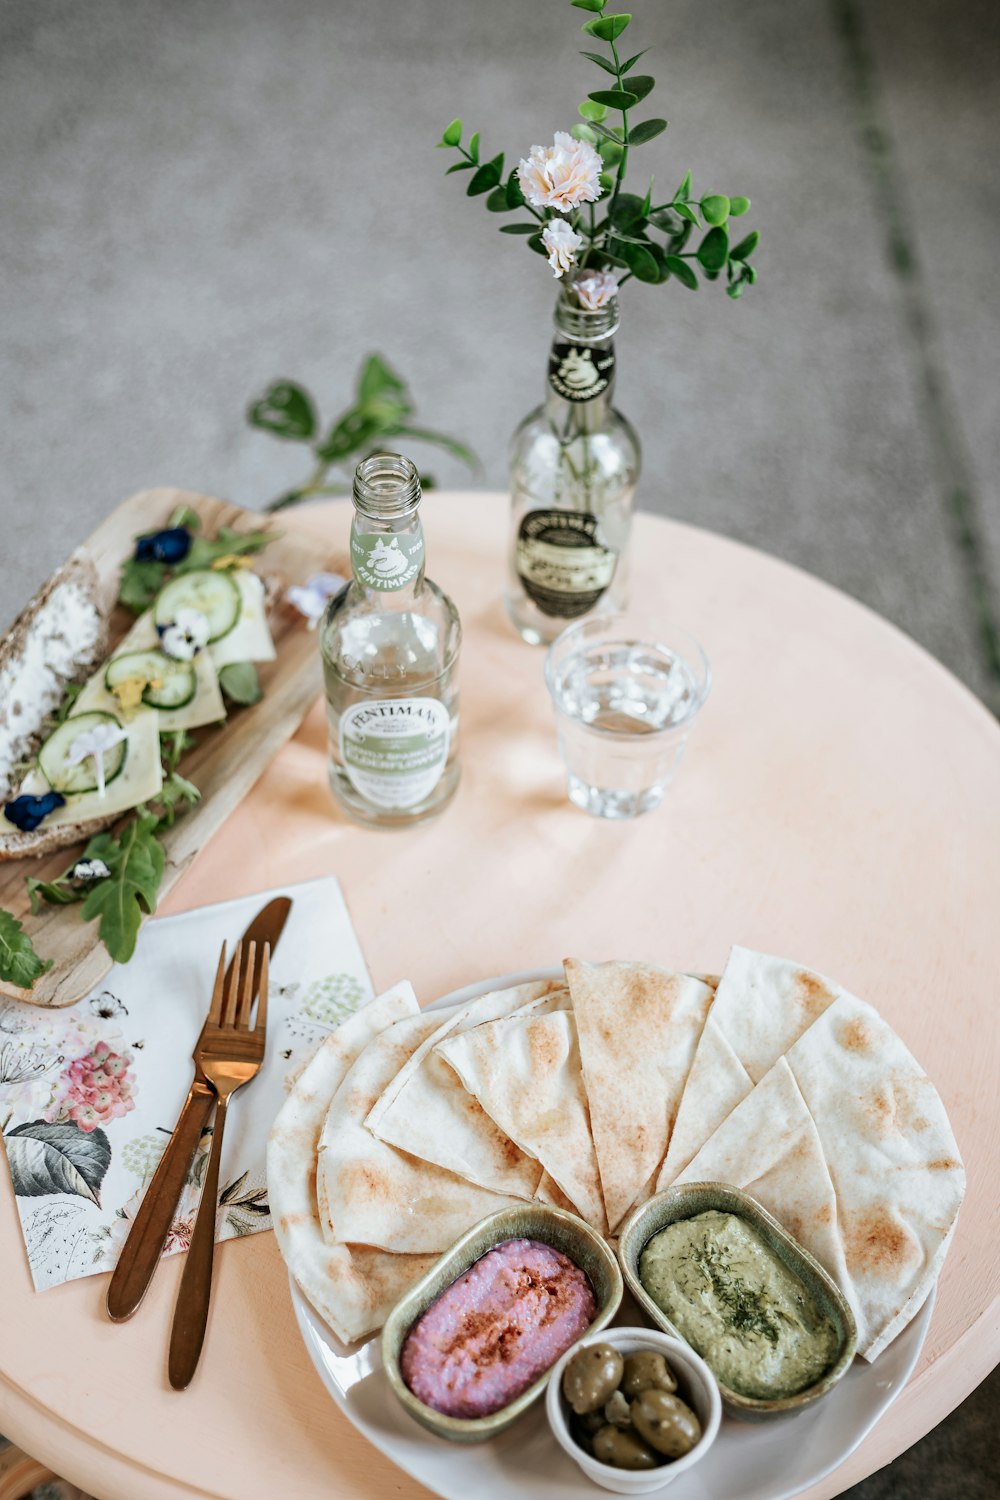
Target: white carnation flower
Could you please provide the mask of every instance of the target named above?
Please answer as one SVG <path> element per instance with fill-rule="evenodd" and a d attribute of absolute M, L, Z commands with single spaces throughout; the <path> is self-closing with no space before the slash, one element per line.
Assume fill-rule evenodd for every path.
<path fill-rule="evenodd" d="M 580 304 L 589 311 L 598 311 L 618 293 L 618 273 L 613 270 L 602 271 L 588 270 L 579 275 L 573 284 Z"/>
<path fill-rule="evenodd" d="M 542 239 L 555 276 L 560 277 L 574 266 L 576 252 L 583 243 L 583 237 L 575 232 L 566 220 L 558 218 L 548 223 L 542 233 Z"/>
<path fill-rule="evenodd" d="M 517 178 L 526 200 L 536 208 L 550 207 L 565 212 L 598 199 L 601 191 L 599 179 L 603 164 L 599 155 L 589 142 L 577 140 L 566 132 L 556 132 L 552 147 L 532 146 L 528 158 L 520 160 Z"/>

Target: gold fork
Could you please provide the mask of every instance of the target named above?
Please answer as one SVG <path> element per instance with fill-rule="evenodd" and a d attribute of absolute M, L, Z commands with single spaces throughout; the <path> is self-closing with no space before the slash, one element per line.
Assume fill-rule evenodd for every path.
<path fill-rule="evenodd" d="M 269 945 L 264 944 L 259 972 L 259 999 L 255 1026 L 250 1028 L 256 943 L 238 944 L 228 976 L 226 972 L 226 945 L 222 946 L 209 1013 L 195 1058 L 218 1097 L 212 1144 L 196 1221 L 176 1303 L 170 1342 L 168 1372 L 171 1386 L 177 1390 L 187 1387 L 196 1369 L 203 1345 L 210 1302 L 218 1199 L 219 1166 L 227 1109 L 232 1095 L 258 1073 L 265 1055 Z"/>

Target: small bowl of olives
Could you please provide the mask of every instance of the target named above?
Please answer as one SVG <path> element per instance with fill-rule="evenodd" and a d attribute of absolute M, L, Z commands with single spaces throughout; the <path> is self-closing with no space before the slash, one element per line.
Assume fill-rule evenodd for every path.
<path fill-rule="evenodd" d="M 718 1433 L 722 1410 L 718 1386 L 708 1366 L 685 1342 L 645 1328 L 609 1328 L 572 1346 L 551 1370 L 545 1405 L 550 1426 L 561 1447 L 596 1484 L 619 1494 L 644 1494 L 664 1486 L 703 1458 Z"/>

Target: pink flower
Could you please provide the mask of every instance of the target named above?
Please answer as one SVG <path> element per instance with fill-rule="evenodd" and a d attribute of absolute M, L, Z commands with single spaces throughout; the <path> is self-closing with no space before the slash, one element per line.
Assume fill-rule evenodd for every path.
<path fill-rule="evenodd" d="M 575 255 L 583 241 L 583 237 L 576 233 L 565 219 L 555 218 L 546 226 L 542 233 L 542 239 L 548 254 L 548 259 L 556 277 L 560 277 L 575 264 Z"/>
<path fill-rule="evenodd" d="M 601 192 L 599 177 L 602 167 L 601 157 L 589 142 L 576 140 L 566 132 L 556 132 L 552 147 L 532 146 L 528 158 L 520 160 L 518 171 L 519 184 L 528 202 L 538 208 L 550 207 L 565 212 L 598 199 Z"/>
<path fill-rule="evenodd" d="M 581 273 L 574 282 L 574 289 L 581 305 L 587 310 L 597 311 L 618 293 L 618 274 L 613 270 L 604 271 L 588 270 Z"/>

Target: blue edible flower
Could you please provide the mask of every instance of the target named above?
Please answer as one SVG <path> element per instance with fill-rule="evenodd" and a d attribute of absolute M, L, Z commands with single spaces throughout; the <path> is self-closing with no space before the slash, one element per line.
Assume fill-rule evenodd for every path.
<path fill-rule="evenodd" d="M 182 561 L 191 549 L 192 539 L 190 531 L 186 527 L 179 526 L 161 530 L 138 538 L 135 549 L 135 560 L 142 562 L 153 561 L 172 564 Z"/>
<path fill-rule="evenodd" d="M 57 808 L 65 804 L 65 798 L 56 791 L 50 791 L 42 795 L 23 794 L 6 803 L 4 809 L 5 817 L 19 829 L 26 832 L 34 831 L 44 819 Z"/>

